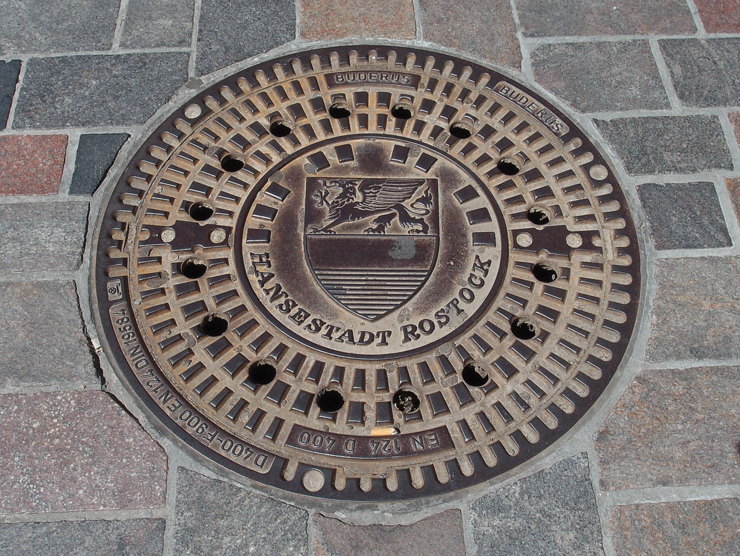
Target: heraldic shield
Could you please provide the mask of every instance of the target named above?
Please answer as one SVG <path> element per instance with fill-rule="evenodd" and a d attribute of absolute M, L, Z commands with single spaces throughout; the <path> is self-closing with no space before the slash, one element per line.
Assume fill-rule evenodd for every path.
<path fill-rule="evenodd" d="M 415 178 L 326 178 L 307 178 L 306 189 L 305 251 L 309 265 L 321 286 L 340 305 L 369 321 L 377 320 L 411 300 L 428 279 L 436 261 L 439 243 L 438 185 L 437 179 Z"/>

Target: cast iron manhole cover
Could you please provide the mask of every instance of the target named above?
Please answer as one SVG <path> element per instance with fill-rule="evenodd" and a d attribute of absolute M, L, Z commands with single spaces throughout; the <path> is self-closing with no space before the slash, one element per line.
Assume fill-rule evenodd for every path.
<path fill-rule="evenodd" d="M 639 255 L 634 226 L 616 178 L 598 149 L 569 118 L 527 87 L 486 67 L 446 55 L 415 49 L 362 46 L 304 52 L 260 64 L 221 81 L 176 110 L 143 144 L 118 180 L 99 224 L 93 276 L 97 319 L 108 354 L 129 386 L 163 425 L 212 460 L 250 478 L 296 492 L 330 498 L 393 500 L 435 494 L 473 485 L 520 465 L 561 436 L 592 406 L 620 365 L 634 325 L 640 288 Z"/>

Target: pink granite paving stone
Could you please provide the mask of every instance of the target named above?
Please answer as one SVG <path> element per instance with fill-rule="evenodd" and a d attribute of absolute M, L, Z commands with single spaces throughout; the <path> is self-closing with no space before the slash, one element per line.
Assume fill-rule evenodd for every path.
<path fill-rule="evenodd" d="M 300 15 L 301 19 L 300 30 L 301 37 L 306 40 L 325 40 L 346 37 L 379 37 L 403 39 L 414 39 L 416 35 L 416 27 L 412 0 L 377 0 L 370 2 L 359 0 L 301 0 L 300 5 Z"/>
<path fill-rule="evenodd" d="M 740 3 L 736 0 L 693 0 L 695 4 L 704 27 L 707 32 L 730 33 L 740 33 Z"/>
<path fill-rule="evenodd" d="M 27 195 L 50 194 L 56 193 L 59 189 L 64 167 L 67 142 L 67 135 L 10 135 L 0 137 L 0 195 Z"/>

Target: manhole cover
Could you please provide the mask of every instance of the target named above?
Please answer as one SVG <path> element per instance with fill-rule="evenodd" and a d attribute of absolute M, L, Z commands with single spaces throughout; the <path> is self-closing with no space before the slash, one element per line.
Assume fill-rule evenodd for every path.
<path fill-rule="evenodd" d="M 296 492 L 329 498 L 392 500 L 436 494 L 472 485 L 512 469 L 547 447 L 581 418 L 602 392 L 621 362 L 634 325 L 640 284 L 638 247 L 633 223 L 614 173 L 592 142 L 562 112 L 522 84 L 472 62 L 417 49 L 365 46 L 310 51 L 266 62 L 225 79 L 182 106 L 155 131 L 133 157 L 114 188 L 99 226 L 93 277 L 97 317 L 106 349 L 126 382 L 162 424 L 208 458 L 250 478 Z"/>

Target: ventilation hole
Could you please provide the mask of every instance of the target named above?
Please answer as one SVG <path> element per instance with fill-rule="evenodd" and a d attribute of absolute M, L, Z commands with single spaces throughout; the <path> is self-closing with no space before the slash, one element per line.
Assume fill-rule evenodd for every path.
<path fill-rule="evenodd" d="M 280 137 L 284 137 L 292 133 L 293 128 L 291 123 L 286 120 L 279 119 L 271 123 L 270 128 L 270 133 L 275 136 Z"/>
<path fill-rule="evenodd" d="M 407 104 L 403 103 L 398 103 L 391 108 L 391 113 L 395 118 L 400 119 L 407 119 L 411 118 L 413 114 L 411 106 Z"/>
<path fill-rule="evenodd" d="M 188 212 L 191 217 L 195 220 L 200 222 L 205 221 L 211 218 L 215 212 L 213 207 L 209 204 L 204 202 L 198 202 L 190 205 Z"/>
<path fill-rule="evenodd" d="M 472 130 L 470 126 L 466 123 L 462 122 L 456 122 L 451 125 L 449 130 L 451 135 L 457 138 L 461 139 L 465 139 L 469 138 L 472 134 Z"/>
<path fill-rule="evenodd" d="M 263 385 L 268 384 L 274 380 L 277 372 L 275 366 L 266 361 L 259 361 L 254 363 L 249 367 L 248 376 L 251 381 L 257 384 Z"/>
<path fill-rule="evenodd" d="M 215 337 L 223 335 L 228 330 L 228 321 L 223 317 L 211 314 L 205 317 L 201 323 L 200 327 L 202 332 L 207 335 Z"/>
<path fill-rule="evenodd" d="M 503 174 L 508 175 L 514 175 L 518 173 L 520 169 L 513 159 L 507 158 L 502 158 L 497 162 L 497 167 Z"/>
<path fill-rule="evenodd" d="M 555 268 L 547 264 L 543 263 L 538 263 L 532 266 L 532 272 L 536 279 L 542 282 L 549 283 L 554 282 L 558 278 L 558 274 Z"/>
<path fill-rule="evenodd" d="M 183 262 L 180 269 L 183 275 L 190 279 L 196 279 L 202 277 L 207 272 L 208 266 L 203 259 L 193 257 L 195 258 L 190 258 Z"/>
<path fill-rule="evenodd" d="M 522 318 L 516 318 L 511 323 L 511 328 L 512 332 L 517 338 L 527 340 L 534 338 L 537 334 L 537 327 L 532 321 Z"/>
<path fill-rule="evenodd" d="M 348 118 L 351 114 L 351 110 L 345 102 L 336 102 L 330 106 L 329 111 L 330 116 L 337 119 Z"/>
<path fill-rule="evenodd" d="M 393 397 L 393 403 L 396 408 L 404 414 L 408 414 L 416 412 L 420 406 L 420 400 L 415 392 L 408 390 L 398 390 Z"/>
<path fill-rule="evenodd" d="M 537 206 L 533 206 L 528 210 L 527 214 L 527 218 L 533 223 L 537 225 L 544 225 L 550 222 L 550 218 L 549 211 L 542 207 Z"/>
<path fill-rule="evenodd" d="M 221 160 L 221 166 L 224 171 L 229 172 L 236 172 L 245 167 L 245 163 L 241 156 L 236 154 L 226 154 Z"/>
<path fill-rule="evenodd" d="M 488 376 L 482 368 L 474 363 L 467 363 L 462 370 L 462 379 L 467 384 L 474 387 L 480 387 L 485 385 L 489 380 Z"/>
<path fill-rule="evenodd" d="M 322 411 L 328 413 L 334 413 L 340 410 L 344 404 L 344 399 L 341 393 L 332 389 L 323 389 L 316 398 L 317 404 Z"/>

